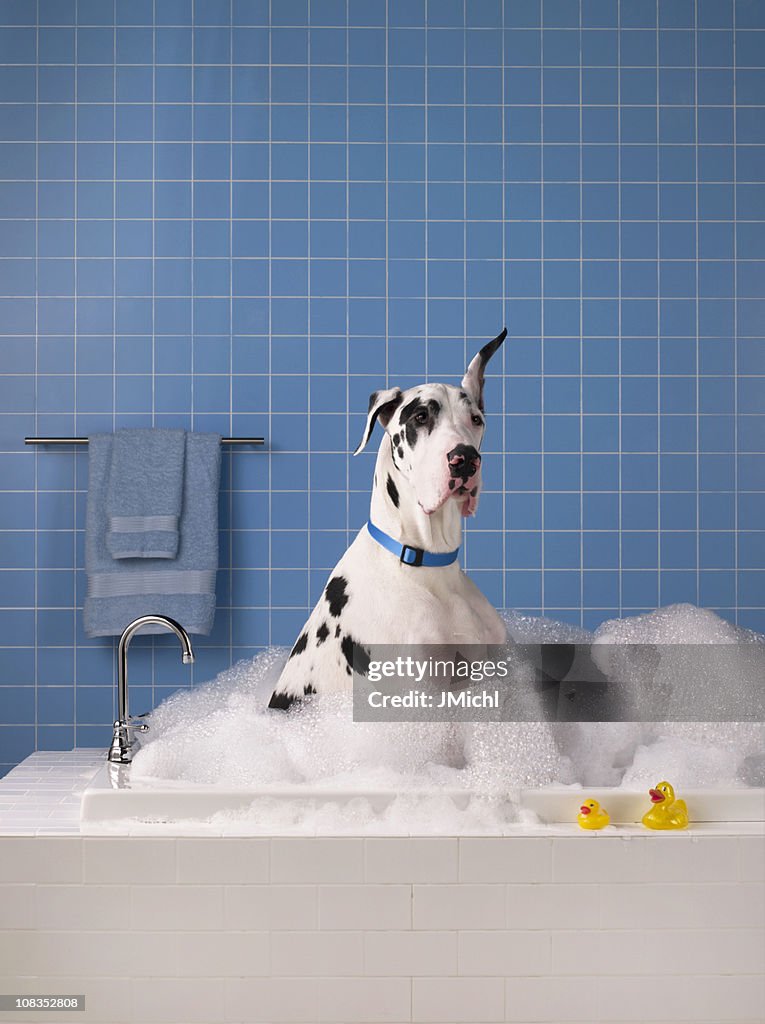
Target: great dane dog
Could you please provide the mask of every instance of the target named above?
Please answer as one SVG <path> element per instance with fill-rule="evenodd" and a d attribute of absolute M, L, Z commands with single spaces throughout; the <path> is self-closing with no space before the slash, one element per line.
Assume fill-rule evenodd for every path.
<path fill-rule="evenodd" d="M 459 387 L 433 382 L 402 391 L 397 386 L 370 395 L 366 427 L 356 455 L 366 446 L 377 420 L 385 430 L 377 457 L 369 519 L 333 570 L 323 593 L 295 643 L 268 706 L 282 711 L 309 694 L 350 690 L 355 650 L 357 667 L 367 644 L 449 644 L 457 638 L 463 644 L 504 644 L 507 630 L 495 609 L 461 569 L 457 560 L 462 530 L 460 518 L 476 514 L 481 484 L 481 447 L 485 426 L 483 393 L 485 366 L 506 338 L 506 330 L 482 348 L 471 361 Z"/>

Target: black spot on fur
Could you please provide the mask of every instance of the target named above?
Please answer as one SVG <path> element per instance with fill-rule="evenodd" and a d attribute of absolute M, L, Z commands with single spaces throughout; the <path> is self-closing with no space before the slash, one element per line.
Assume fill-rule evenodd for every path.
<path fill-rule="evenodd" d="M 343 576 L 337 576 L 330 579 L 325 591 L 325 596 L 328 603 L 331 616 L 336 618 L 340 616 L 342 610 L 348 602 L 348 597 L 346 593 L 347 581 Z"/>
<path fill-rule="evenodd" d="M 403 459 L 404 454 L 403 449 L 402 447 L 398 447 L 397 452 L 398 456 Z"/>
<path fill-rule="evenodd" d="M 392 438 L 392 442 L 394 446 L 398 446 L 400 442 L 400 437 L 402 436 L 398 433 L 395 433 Z"/>
<path fill-rule="evenodd" d="M 295 643 L 292 649 L 289 657 L 291 658 L 302 653 L 306 648 L 308 640 L 308 636 L 306 632 L 303 632 Z"/>
<path fill-rule="evenodd" d="M 341 632 L 341 627 L 339 623 L 336 627 L 335 632 L 335 638 L 339 637 Z"/>
<path fill-rule="evenodd" d="M 429 435 L 432 431 L 437 421 L 441 408 L 440 403 L 433 399 L 422 402 L 416 397 L 401 410 L 400 419 L 408 445 L 413 449 L 416 444 L 419 430 L 426 429 Z M 428 416 L 420 422 L 415 418 L 424 411 Z"/>
<path fill-rule="evenodd" d="M 362 675 L 366 676 L 370 663 L 370 652 L 349 635 L 345 635 L 341 642 L 341 648 L 347 664 L 347 670 L 350 674 L 355 667 L 356 671 Z"/>
<path fill-rule="evenodd" d="M 309 683 L 304 686 L 304 696 L 310 696 L 315 694 L 316 692 L 315 688 Z"/>
<path fill-rule="evenodd" d="M 412 401 L 408 401 L 405 407 L 401 411 L 398 421 L 401 425 L 404 425 L 420 404 L 420 398 L 413 398 Z"/>
<path fill-rule="evenodd" d="M 390 475 L 387 476 L 386 489 L 389 496 L 395 507 L 398 508 L 400 499 L 398 490 Z"/>
<path fill-rule="evenodd" d="M 476 487 L 475 487 L 470 491 L 470 495 L 473 497 L 475 497 L 477 493 L 478 488 Z"/>
<path fill-rule="evenodd" d="M 326 622 L 323 622 L 316 632 L 317 647 L 325 641 L 329 635 L 329 629 Z"/>
<path fill-rule="evenodd" d="M 450 479 L 448 485 L 450 490 L 454 489 L 455 483 L 454 479 Z"/>
<path fill-rule="evenodd" d="M 272 695 L 268 705 L 269 709 L 273 709 L 285 711 L 289 710 L 293 703 L 299 700 L 296 696 L 274 692 Z"/>
<path fill-rule="evenodd" d="M 370 396 L 368 406 L 368 413 L 373 408 L 376 402 L 379 392 L 377 391 L 373 391 Z"/>
<path fill-rule="evenodd" d="M 415 411 L 420 405 L 419 398 L 414 398 L 402 408 L 399 419 L 401 425 L 404 429 L 404 433 L 408 444 L 413 448 L 417 440 L 417 432 L 416 425 L 409 422 Z M 404 454 L 399 450 L 400 455 Z"/>

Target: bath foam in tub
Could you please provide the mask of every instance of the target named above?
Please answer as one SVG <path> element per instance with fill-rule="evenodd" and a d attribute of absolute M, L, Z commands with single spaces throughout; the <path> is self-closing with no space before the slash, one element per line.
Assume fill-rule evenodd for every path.
<path fill-rule="evenodd" d="M 385 789 L 411 795 L 410 803 L 389 809 L 389 827 L 409 821 L 414 813 L 412 802 L 418 792 L 460 788 L 499 798 L 511 788 L 557 784 L 642 786 L 646 779 L 669 775 L 682 787 L 750 782 L 741 766 L 762 760 L 763 734 L 761 725 L 750 723 L 648 723 L 354 723 L 350 695 L 334 694 L 312 699 L 284 714 L 266 711 L 266 703 L 288 655 L 285 649 L 271 649 L 251 660 L 241 662 L 203 686 L 176 692 L 152 713 L 149 732 L 130 772 L 134 780 L 161 779 L 232 786 L 305 784 L 324 789 L 366 790 Z M 710 612 L 686 604 L 657 610 L 653 614 L 604 623 L 594 635 L 565 624 L 510 613 L 505 616 L 510 637 L 517 642 L 573 643 L 592 642 L 603 648 L 602 663 L 608 671 L 624 671 L 624 665 L 609 663 L 623 656 L 623 644 L 631 644 L 629 670 L 636 680 L 655 671 L 648 656 L 641 662 L 639 644 L 765 643 L 765 637 L 737 629 Z M 698 657 L 672 664 L 684 686 L 709 685 Z M 354 807 L 359 825 L 373 816 L 363 800 Z"/>
<path fill-rule="evenodd" d="M 191 690 L 179 690 L 151 713 L 149 732 L 133 763 L 130 778 L 171 780 L 238 787 L 285 784 L 349 790 L 387 789 L 402 792 L 453 787 L 503 793 L 513 786 L 552 783 L 566 767 L 546 724 L 513 725 L 428 722 L 353 722 L 351 694 L 326 694 L 294 706 L 288 713 L 269 711 L 265 704 L 289 652 L 273 648 L 251 660 L 240 662 L 209 683 Z M 474 756 L 466 763 L 466 736 L 471 742 Z"/>
<path fill-rule="evenodd" d="M 678 604 L 644 615 L 604 622 L 594 633 L 593 655 L 603 672 L 646 687 L 674 686 L 680 702 L 693 708 L 694 692 L 701 689 L 710 693 L 724 689 L 730 706 L 740 706 L 743 715 L 752 690 L 765 684 L 760 676 L 765 636 L 729 623 L 710 611 L 688 604 Z M 683 787 L 747 784 L 765 786 L 762 775 L 765 734 L 762 722 L 699 722 L 677 721 L 648 723 L 642 727 L 620 782 L 631 789 L 655 782 L 656 766 L 661 765 L 659 773 Z M 659 666 L 646 645 L 662 645 Z"/>

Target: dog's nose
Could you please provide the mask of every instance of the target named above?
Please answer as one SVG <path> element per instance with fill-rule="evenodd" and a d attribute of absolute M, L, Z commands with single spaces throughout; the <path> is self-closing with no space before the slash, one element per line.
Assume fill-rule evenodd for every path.
<path fill-rule="evenodd" d="M 476 448 L 471 445 L 460 444 L 450 451 L 447 456 L 451 476 L 466 479 L 474 475 L 480 466 L 481 462 L 481 457 Z"/>

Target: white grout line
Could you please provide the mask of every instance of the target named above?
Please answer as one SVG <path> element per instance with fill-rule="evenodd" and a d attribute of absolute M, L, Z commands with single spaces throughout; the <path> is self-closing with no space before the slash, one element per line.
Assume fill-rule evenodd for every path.
<path fill-rule="evenodd" d="M 580 626 L 584 628 L 585 584 L 586 565 L 584 547 L 585 530 L 584 485 L 584 461 L 585 457 L 583 384 L 584 378 L 584 336 L 583 313 L 584 305 L 583 250 L 583 228 L 584 220 L 583 197 L 583 131 L 582 98 L 583 79 L 581 41 L 582 37 L 582 0 L 578 1 L 579 37 L 580 41 L 578 86 L 579 92 L 579 190 L 578 194 L 579 202 L 579 330 L 579 431 L 580 443 L 579 466 L 579 562 Z"/>
<path fill-rule="evenodd" d="M 540 608 L 542 616 L 546 615 L 545 558 L 545 496 L 546 492 L 545 479 L 546 436 L 545 425 L 545 379 L 546 375 L 545 356 L 545 302 L 546 298 L 545 277 L 545 246 L 544 241 L 545 209 L 544 106 L 544 32 L 541 28 L 540 33 L 540 168 L 540 291 L 541 295 L 540 304 L 540 429 L 541 437 L 540 480 L 541 499 L 540 508 Z M 544 0 L 540 0 L 540 26 L 544 26 Z"/>
<path fill-rule="evenodd" d="M 501 31 L 502 35 L 501 50 L 501 146 L 502 150 L 501 163 L 502 184 L 501 271 L 501 328 L 507 327 L 507 272 L 508 268 L 507 251 L 507 216 L 506 117 L 507 119 L 505 5 L 501 4 Z M 503 607 L 511 607 L 512 596 L 508 586 L 508 521 L 507 510 L 508 472 L 508 456 L 502 453 L 501 482 L 501 547 L 502 599 Z M 512 341 L 512 324 L 509 328 L 511 339 L 502 344 L 501 357 L 502 374 L 501 378 L 502 452 L 508 452 L 507 388 L 508 368 L 509 361 L 508 349 Z"/>
<path fill-rule="evenodd" d="M 273 87 L 272 34 L 269 30 L 268 47 L 269 54 L 268 75 L 268 214 L 267 262 L 268 296 L 272 295 L 272 206 L 273 202 L 272 163 L 273 109 L 272 99 Z M 273 379 L 272 368 L 273 328 L 271 303 L 270 298 L 267 304 L 268 314 L 268 435 L 267 442 L 270 447 L 274 436 L 272 415 L 273 405 Z M 267 573 L 269 602 L 267 635 L 269 647 L 273 642 L 273 621 L 271 595 L 273 559 L 272 544 L 272 534 L 269 529 L 268 536 Z M 272 511 L 273 459 L 270 448 L 267 455 L 269 524 L 272 520 Z M 268 0 L 269 27 L 273 20 L 273 0 Z M 232 534 L 231 543 L 233 549 L 234 538 Z"/>
<path fill-rule="evenodd" d="M 738 200 L 737 187 L 738 173 L 737 150 L 738 146 L 737 131 L 737 56 L 736 39 L 737 35 L 736 18 L 737 6 L 734 2 L 732 11 L 733 25 L 733 143 L 733 261 L 734 283 L 733 314 L 734 318 L 733 341 L 733 381 L 734 385 L 733 406 L 734 440 L 734 494 L 733 498 L 734 506 L 734 564 L 733 568 L 735 585 L 734 603 L 734 622 L 740 625 L 740 614 L 742 607 L 740 600 L 739 527 L 739 420 L 738 393 L 739 385 L 738 362 L 739 334 L 738 327 L 738 265 L 739 261 L 737 228 L 738 224 Z"/>
<path fill-rule="evenodd" d="M 306 391 L 306 419 L 308 484 L 306 490 L 307 524 L 306 535 L 307 557 L 306 586 L 306 600 L 310 602 L 312 554 L 311 535 L 311 493 L 310 480 L 312 456 L 311 401 L 312 348 L 311 311 L 312 278 L 311 267 L 311 226 L 312 204 L 311 188 L 312 148 L 312 96 L 311 92 L 312 78 L 311 49 L 312 34 L 310 26 L 307 31 L 307 53 L 308 59 L 307 82 L 307 184 L 307 291 L 305 332 L 307 341 L 307 371 L 308 381 Z M 311 0 L 307 0 L 308 22 L 311 25 L 312 4 Z M 306 618 L 310 613 L 310 608 L 305 607 Z"/>
<path fill-rule="evenodd" d="M 699 168 L 698 52 L 699 44 L 698 13 L 698 1 L 694 1 L 694 57 L 695 61 L 694 80 L 694 136 L 695 140 L 694 151 L 696 180 L 695 197 L 695 214 L 696 218 L 695 235 L 695 285 L 696 289 L 695 304 L 695 400 L 696 482 L 697 486 L 695 508 L 696 521 L 695 526 L 696 587 L 695 596 L 696 605 L 700 605 L 700 570 L 701 562 L 700 539 L 700 501 L 701 487 L 700 472 L 701 468 L 700 449 L 700 352 L 699 333 L 700 329 L 699 274 L 699 193 L 700 189 Z"/>
<path fill-rule="evenodd" d="M 659 117 L 659 105 L 660 67 L 659 48 L 660 43 L 659 30 L 660 4 L 659 0 L 655 0 L 656 29 L 655 34 L 656 61 L 655 74 L 655 86 L 657 95 L 655 128 L 656 132 L 656 300 L 657 334 L 657 414 L 657 450 L 656 454 L 657 472 L 657 488 L 659 495 L 657 503 L 656 565 L 657 569 L 658 607 L 662 606 L 662 560 L 661 556 L 662 534 L 662 510 L 661 506 L 662 486 L 662 391 L 661 383 L 662 329 L 661 302 L 661 238 L 660 195 L 661 177 L 659 135 L 660 130 Z"/>

